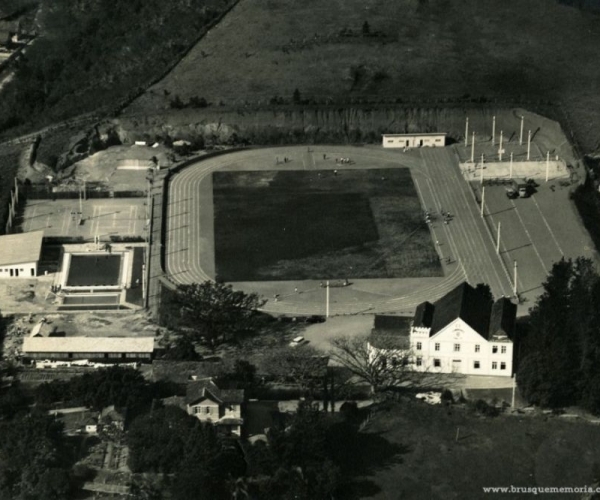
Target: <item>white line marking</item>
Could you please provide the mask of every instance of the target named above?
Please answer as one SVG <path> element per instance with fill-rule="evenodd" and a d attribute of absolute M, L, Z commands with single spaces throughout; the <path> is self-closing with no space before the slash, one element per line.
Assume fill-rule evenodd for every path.
<path fill-rule="evenodd" d="M 553 240 L 562 256 L 564 257 L 565 255 L 556 238 L 554 234 L 540 208 L 533 194 L 531 197 L 543 220 Z"/>
<path fill-rule="evenodd" d="M 521 224 L 528 238 L 531 243 L 534 250 L 545 272 L 548 273 L 548 269 L 546 267 L 539 253 L 531 235 L 527 229 L 522 218 L 519 213 L 515 204 L 513 200 L 510 200 L 513 206 Z"/>

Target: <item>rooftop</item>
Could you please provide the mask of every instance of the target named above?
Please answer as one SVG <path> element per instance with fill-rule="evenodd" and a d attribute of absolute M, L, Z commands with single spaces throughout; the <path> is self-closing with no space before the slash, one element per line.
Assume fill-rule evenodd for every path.
<path fill-rule="evenodd" d="M 240 404 L 244 402 L 244 390 L 233 389 L 231 390 L 222 390 L 213 382 L 212 378 L 207 378 L 191 382 L 187 385 L 186 396 L 186 403 L 191 404 L 195 403 L 202 399 L 207 398 L 213 399 L 220 403 Z"/>
<path fill-rule="evenodd" d="M 392 134 L 382 134 L 383 137 L 403 137 L 424 136 L 445 136 L 448 134 L 445 132 L 434 132 L 430 133 L 414 133 Z"/>
<path fill-rule="evenodd" d="M 408 349 L 410 342 L 410 330 L 412 319 L 408 317 L 375 315 L 374 326 L 369 337 L 369 342 L 373 347 L 383 349 Z"/>
<path fill-rule="evenodd" d="M 23 340 L 23 353 L 61 352 L 82 353 L 152 353 L 154 349 L 154 337 L 138 337 L 140 338 L 122 337 L 28 337 Z"/>
<path fill-rule="evenodd" d="M 19 264 L 39 261 L 44 233 L 43 230 L 34 232 L 13 234 L 0 236 L 0 266 Z"/>

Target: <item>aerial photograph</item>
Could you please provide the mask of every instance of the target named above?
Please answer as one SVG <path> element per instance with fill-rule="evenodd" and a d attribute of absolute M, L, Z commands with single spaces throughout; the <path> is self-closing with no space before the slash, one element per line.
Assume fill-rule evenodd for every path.
<path fill-rule="evenodd" d="M 0 0 L 0 500 L 411 500 L 550 499 L 600 500 L 600 0 Z"/>

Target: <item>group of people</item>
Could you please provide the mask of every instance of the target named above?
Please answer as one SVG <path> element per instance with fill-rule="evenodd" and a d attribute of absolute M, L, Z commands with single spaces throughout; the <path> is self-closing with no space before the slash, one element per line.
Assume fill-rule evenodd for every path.
<path fill-rule="evenodd" d="M 336 158 L 336 164 L 350 164 L 351 162 L 352 161 L 348 158 Z"/>

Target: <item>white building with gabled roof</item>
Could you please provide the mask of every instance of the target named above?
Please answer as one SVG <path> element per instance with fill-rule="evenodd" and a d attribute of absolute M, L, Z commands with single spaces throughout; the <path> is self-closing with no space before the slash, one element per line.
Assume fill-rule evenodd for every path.
<path fill-rule="evenodd" d="M 382 146 L 385 148 L 402 148 L 406 149 L 422 147 L 444 147 L 446 143 L 446 139 L 447 133 L 408 133 L 404 134 L 384 134 L 382 137 Z"/>
<path fill-rule="evenodd" d="M 33 232 L 13 234 L 0 236 L 0 279 L 7 278 L 29 278 L 36 277 L 38 273 L 38 266 L 41 254 L 44 232 L 43 230 Z"/>
<path fill-rule="evenodd" d="M 504 297 L 494 301 L 486 296 L 481 290 L 473 288 L 467 283 L 463 283 L 434 303 L 424 302 L 419 305 L 411 322 L 393 332 L 401 341 L 402 348 L 411 354 L 411 363 L 415 371 L 511 377 L 513 373 L 514 355 L 513 349 L 514 345 L 517 306 Z M 371 349 L 377 349 L 377 341 L 374 337 L 370 343 Z M 398 354 L 389 349 L 391 358 Z"/>

